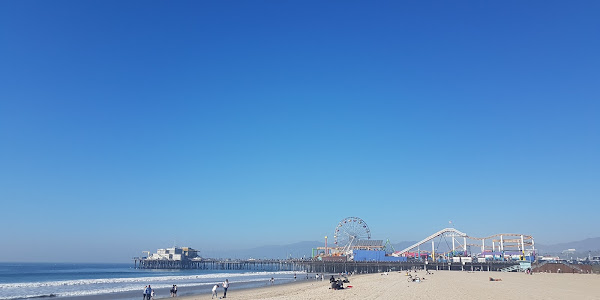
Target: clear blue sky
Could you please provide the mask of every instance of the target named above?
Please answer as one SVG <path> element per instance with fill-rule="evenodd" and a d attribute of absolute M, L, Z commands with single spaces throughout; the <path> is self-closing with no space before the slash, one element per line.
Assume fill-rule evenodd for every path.
<path fill-rule="evenodd" d="M 600 1 L 212 1 L 0 1 L 0 202 L 0 261 L 127 261 L 132 255 L 177 243 L 208 251 L 317 240 L 332 234 L 338 220 L 358 215 L 370 225 L 374 239 L 419 240 L 453 222 L 457 229 L 478 237 L 504 232 L 532 234 L 538 243 L 564 242 L 600 236 L 600 54 Z"/>

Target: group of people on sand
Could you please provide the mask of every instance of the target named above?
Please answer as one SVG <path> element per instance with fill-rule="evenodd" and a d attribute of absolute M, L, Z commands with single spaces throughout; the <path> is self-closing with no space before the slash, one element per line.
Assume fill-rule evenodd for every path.
<path fill-rule="evenodd" d="M 143 291 L 143 300 L 153 300 L 155 295 L 154 289 L 152 289 L 150 285 L 146 285 Z"/>
<path fill-rule="evenodd" d="M 345 276 L 343 280 L 341 277 L 337 279 L 332 275 L 330 279 L 331 289 L 335 290 L 344 289 L 343 284 L 345 283 L 349 283 L 350 281 Z"/>
<path fill-rule="evenodd" d="M 143 300 L 154 300 L 155 294 L 154 288 L 153 290 L 151 287 L 151 285 L 148 285 L 144 288 L 143 293 Z M 171 297 L 176 297 L 177 295 L 177 287 L 176 285 L 172 285 L 174 286 L 170 289 L 170 293 Z"/>
<path fill-rule="evenodd" d="M 223 297 L 221 298 L 226 298 L 227 292 L 229 285 L 228 279 L 227 279 L 222 283 L 223 291 Z M 219 288 L 219 284 L 215 284 L 212 289 L 212 295 L 211 299 L 215 298 L 215 297 L 220 299 L 218 296 L 218 294 L 217 289 Z"/>

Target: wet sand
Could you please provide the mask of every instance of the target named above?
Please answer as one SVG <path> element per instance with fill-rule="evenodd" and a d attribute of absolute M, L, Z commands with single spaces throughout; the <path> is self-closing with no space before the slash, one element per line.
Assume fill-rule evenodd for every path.
<path fill-rule="evenodd" d="M 235 283 L 232 283 L 226 299 L 240 300 L 261 299 L 325 299 L 329 300 L 338 299 L 493 299 L 600 299 L 600 275 L 588 274 L 554 274 L 536 273 L 532 276 L 521 273 L 484 272 L 436 271 L 431 276 L 422 271 L 415 274 L 426 279 L 420 282 L 408 282 L 406 272 L 391 272 L 387 275 L 377 274 L 356 275 L 350 277 L 350 283 L 345 284 L 353 287 L 340 290 L 332 290 L 327 278 L 323 281 L 307 281 L 242 290 L 235 290 Z M 176 297 L 180 300 L 190 300 L 211 299 L 211 293 L 201 295 Z M 502 279 L 502 281 L 489 281 L 490 277 Z M 223 289 L 219 287 L 218 295 L 223 296 Z"/>

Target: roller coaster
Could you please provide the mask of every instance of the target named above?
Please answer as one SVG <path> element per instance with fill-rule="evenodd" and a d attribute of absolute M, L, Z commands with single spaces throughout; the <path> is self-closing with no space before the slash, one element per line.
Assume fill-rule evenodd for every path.
<path fill-rule="evenodd" d="M 535 245 L 533 237 L 529 235 L 508 233 L 496 234 L 486 237 L 473 237 L 454 228 L 445 228 L 400 251 L 394 252 L 392 256 L 404 256 L 422 260 L 444 261 L 461 257 L 465 260 L 475 258 L 482 261 L 491 260 L 526 260 L 533 261 L 535 256 Z"/>

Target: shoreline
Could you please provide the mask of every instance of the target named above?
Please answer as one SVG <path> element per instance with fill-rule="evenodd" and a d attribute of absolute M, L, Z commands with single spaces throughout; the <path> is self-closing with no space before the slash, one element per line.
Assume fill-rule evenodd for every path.
<path fill-rule="evenodd" d="M 178 298 L 196 297 L 203 295 L 211 295 L 211 289 L 215 283 L 221 285 L 223 280 L 229 278 L 230 282 L 230 291 L 232 288 L 238 291 L 266 288 L 275 286 L 290 285 L 312 281 L 301 276 L 307 273 L 300 273 L 295 282 L 292 278 L 282 277 L 282 274 L 275 274 L 275 283 L 273 286 L 269 285 L 269 280 L 266 278 L 260 280 L 244 281 L 231 281 L 232 277 L 226 276 L 231 274 L 225 273 L 221 273 L 218 280 L 198 285 L 189 286 L 183 285 L 178 285 Z M 142 299 L 142 289 L 133 291 L 125 291 L 114 293 L 109 293 L 89 295 L 67 296 L 58 296 L 57 299 L 74 300 L 102 300 L 107 299 L 129 300 Z M 170 287 L 161 287 L 159 288 L 154 288 L 156 294 L 154 299 L 170 299 Z M 223 290 L 220 286 L 219 291 L 222 297 Z"/>

